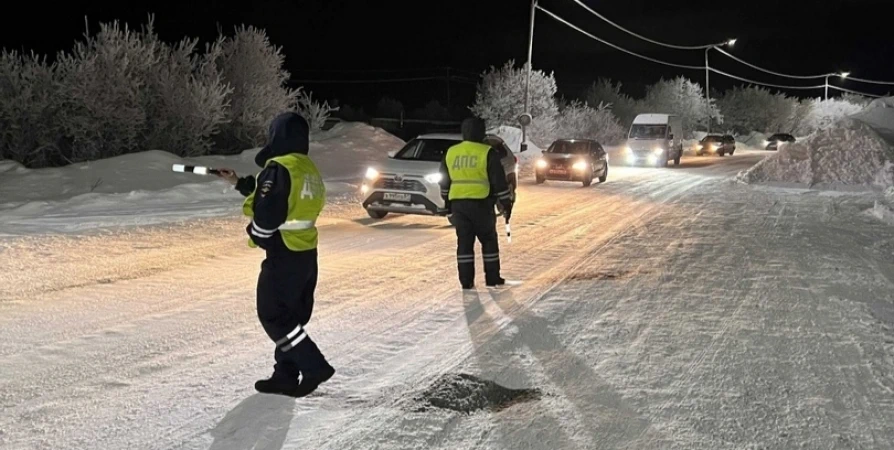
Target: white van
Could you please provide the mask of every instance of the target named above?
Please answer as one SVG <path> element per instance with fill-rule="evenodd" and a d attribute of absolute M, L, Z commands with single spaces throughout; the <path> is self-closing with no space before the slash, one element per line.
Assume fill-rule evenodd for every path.
<path fill-rule="evenodd" d="M 671 159 L 675 165 L 679 165 L 683 150 L 682 119 L 678 116 L 666 114 L 639 114 L 634 120 L 629 131 L 625 149 L 625 158 L 628 164 L 633 165 L 644 163 L 659 167 L 665 167 Z"/>

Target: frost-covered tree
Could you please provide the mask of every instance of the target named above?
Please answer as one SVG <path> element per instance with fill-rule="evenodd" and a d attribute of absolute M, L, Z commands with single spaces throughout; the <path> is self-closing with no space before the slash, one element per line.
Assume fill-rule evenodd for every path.
<path fill-rule="evenodd" d="M 594 108 L 589 106 L 575 99 L 561 108 L 557 128 L 557 134 L 559 138 L 574 139 L 594 139 L 603 144 L 613 144 L 618 142 L 624 137 L 624 130 L 619 121 L 605 104 L 601 104 Z"/>
<path fill-rule="evenodd" d="M 622 126 L 629 128 L 637 114 L 643 113 L 644 105 L 640 102 L 621 92 L 622 83 L 615 83 L 605 78 L 601 78 L 588 88 L 586 95 L 586 103 L 592 107 L 596 107 L 601 104 L 606 105 L 611 108 L 612 113 L 617 117 Z"/>
<path fill-rule="evenodd" d="M 283 67 L 284 59 L 281 48 L 272 45 L 263 30 L 243 26 L 236 29 L 235 35 L 222 41 L 220 52 L 215 61 L 223 79 L 233 90 L 228 99 L 230 104 L 227 116 L 227 123 L 222 129 L 218 143 L 219 147 L 226 152 L 238 152 L 264 143 L 266 139 L 267 129 L 272 119 L 282 112 L 294 109 L 299 91 L 285 87 L 290 75 Z"/>
<path fill-rule="evenodd" d="M 405 111 L 403 104 L 399 101 L 390 97 L 384 97 L 377 102 L 376 113 L 377 117 L 390 118 L 400 118 Z"/>
<path fill-rule="evenodd" d="M 221 40 L 208 47 L 204 56 L 196 53 L 197 40 L 186 38 L 172 47 L 160 41 L 153 29 L 153 22 L 151 18 L 142 35 L 143 42 L 153 50 L 156 67 L 147 74 L 143 96 L 144 109 L 146 113 L 146 130 L 140 146 L 144 149 L 155 149 L 167 151 L 182 156 L 200 156 L 210 152 L 213 138 L 225 122 L 228 105 L 228 95 L 232 93 L 232 88 L 225 84 L 214 62 L 221 52 Z"/>
<path fill-rule="evenodd" d="M 306 92 L 300 87 L 298 91 L 296 109 L 299 114 L 307 120 L 309 125 L 311 134 L 315 133 L 321 130 L 329 118 L 332 111 L 338 110 L 332 107 L 326 101 L 322 102 L 313 100 L 311 93 Z"/>
<path fill-rule="evenodd" d="M 30 167 L 48 166 L 58 154 L 58 147 L 61 130 L 59 111 L 60 101 L 58 80 L 55 66 L 47 63 L 45 59 L 32 54 L 27 56 L 14 52 L 3 51 L 0 55 L 0 159 L 10 159 Z"/>
<path fill-rule="evenodd" d="M 514 61 L 510 60 L 499 68 L 492 67 L 484 72 L 478 86 L 475 103 L 471 108 L 474 115 L 486 121 L 488 128 L 504 125 L 518 127 L 518 116 L 524 113 L 526 67 L 515 67 Z M 550 144 L 556 135 L 556 119 L 558 115 L 558 105 L 556 99 L 557 85 L 553 74 L 535 70 L 531 72 L 530 89 L 530 112 L 533 117 L 533 124 L 528 128 L 529 138 L 539 146 L 544 147 Z"/>
<path fill-rule="evenodd" d="M 707 127 L 707 116 L 709 110 L 713 121 L 717 124 L 723 123 L 723 118 L 713 99 L 709 109 L 703 88 L 698 84 L 682 76 L 669 80 L 663 79 L 648 88 L 644 103 L 650 112 L 660 113 L 675 114 L 681 117 L 683 122 L 684 134 L 687 138 L 693 137 L 694 130 Z"/>
<path fill-rule="evenodd" d="M 804 101 L 811 106 L 808 112 L 800 123 L 796 131 L 797 135 L 807 135 L 819 130 L 827 128 L 840 119 L 852 114 L 859 112 L 864 108 L 860 105 L 852 103 L 845 100 L 834 99 L 824 100 L 818 98 Z"/>
<path fill-rule="evenodd" d="M 867 106 L 872 100 L 872 98 L 858 94 L 844 93 L 840 98 L 840 100 L 846 101 L 853 104 L 863 106 Z"/>
<path fill-rule="evenodd" d="M 114 156 L 138 150 L 141 136 L 145 130 L 147 117 L 142 102 L 143 91 L 146 87 L 147 74 L 157 66 L 157 53 L 153 47 L 142 40 L 139 34 L 115 22 L 111 24 L 102 24 L 96 36 L 85 34 L 85 40 L 77 43 L 71 53 L 60 53 L 57 59 L 60 80 L 61 112 L 61 126 L 68 145 L 61 149 L 63 156 L 71 161 L 83 161 Z"/>
<path fill-rule="evenodd" d="M 793 132 L 794 125 L 792 119 L 799 101 L 780 93 L 773 93 L 767 89 L 759 87 L 745 87 L 737 86 L 723 94 L 718 100 L 718 106 L 723 113 L 724 123 L 725 128 L 739 134 L 745 134 L 755 131 L 764 133 Z"/>

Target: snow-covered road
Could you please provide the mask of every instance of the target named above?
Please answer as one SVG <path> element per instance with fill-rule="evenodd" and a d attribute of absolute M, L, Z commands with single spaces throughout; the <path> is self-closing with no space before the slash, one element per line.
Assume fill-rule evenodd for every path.
<path fill-rule="evenodd" d="M 513 222 L 513 243 L 501 241 L 505 276 L 525 282 L 503 291 L 460 292 L 455 278 L 453 230 L 441 219 L 402 216 L 373 222 L 355 205 L 331 207 L 321 226 L 321 275 L 317 305 L 309 330 L 339 372 L 313 396 L 298 400 L 255 394 L 252 382 L 269 374 L 272 348 L 254 316 L 254 286 L 262 255 L 246 247 L 242 219 L 226 218 L 78 236 L 8 238 L 0 243 L 0 449 L 420 449 L 627 448 L 632 449 L 889 448 L 894 439 L 894 228 L 859 214 L 873 205 L 869 196 L 749 187 L 732 182 L 735 173 L 754 164 L 765 153 L 744 151 L 728 158 L 685 158 L 683 166 L 659 170 L 613 167 L 607 183 L 582 189 L 579 184 L 522 185 Z M 477 385 L 478 379 L 537 392 L 491 409 L 462 412 L 432 406 L 432 385 L 454 392 Z M 473 375 L 451 386 L 444 375 Z M 501 388 L 484 388 L 491 400 Z"/>

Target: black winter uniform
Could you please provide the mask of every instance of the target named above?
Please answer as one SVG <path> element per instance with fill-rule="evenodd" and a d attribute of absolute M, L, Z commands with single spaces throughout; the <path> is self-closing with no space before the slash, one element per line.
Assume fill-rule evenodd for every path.
<path fill-rule="evenodd" d="M 510 190 L 500 156 L 492 147 L 487 153 L 487 173 L 490 186 L 490 196 L 485 199 L 456 199 L 452 201 L 448 198 L 452 183 L 447 166 L 446 154 L 440 165 L 441 181 L 441 194 L 452 216 L 452 222 L 455 227 L 457 236 L 457 266 L 460 283 L 465 290 L 474 287 L 475 273 L 475 238 L 481 243 L 486 285 L 491 286 L 503 285 L 505 281 L 501 276 L 499 245 L 496 223 L 495 207 L 496 202 L 500 202 L 508 221 L 513 206 Z M 486 136 L 486 129 L 483 121 L 474 118 L 463 121 L 462 132 L 464 141 L 483 143 Z"/>
<path fill-rule="evenodd" d="M 287 220 L 289 195 L 293 188 L 288 170 L 274 161 L 267 165 L 269 159 L 291 153 L 307 154 L 309 147 L 307 122 L 294 113 L 281 115 L 271 125 L 269 143 L 256 155 L 255 163 L 263 168 L 256 181 L 252 175 L 238 179 L 236 189 L 247 198 L 259 186 L 253 200 L 253 220 L 245 229 L 253 242 L 266 251 L 266 257 L 262 264 L 257 286 L 257 313 L 264 330 L 276 345 L 274 372 L 270 380 L 259 381 L 256 385 L 259 391 L 300 396 L 309 393 L 321 382 L 331 377 L 334 371 L 304 328 L 312 316 L 318 273 L 317 250 L 293 251 L 287 248 L 277 228 Z M 298 387 L 299 374 L 304 378 Z"/>

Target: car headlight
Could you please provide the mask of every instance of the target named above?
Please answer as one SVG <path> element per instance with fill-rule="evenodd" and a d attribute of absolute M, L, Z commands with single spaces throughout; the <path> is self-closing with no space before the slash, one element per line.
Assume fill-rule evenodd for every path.
<path fill-rule="evenodd" d="M 704 146 L 700 144 L 697 144 L 696 147 L 697 150 L 703 150 Z"/>
<path fill-rule="evenodd" d="M 625 153 L 629 155 L 633 155 L 633 150 L 629 146 L 624 148 L 625 152 Z"/>
<path fill-rule="evenodd" d="M 368 168 L 366 172 L 365 177 L 370 180 L 374 180 L 378 178 L 380 174 L 379 173 L 378 171 L 371 167 L 369 168 Z"/>
<path fill-rule="evenodd" d="M 766 140 L 763 141 L 763 146 L 765 147 L 769 145 L 770 143 L 770 141 Z"/>
<path fill-rule="evenodd" d="M 543 159 L 539 159 L 536 163 L 536 167 L 542 169 L 546 168 L 548 166 L 547 162 Z"/>
<path fill-rule="evenodd" d="M 716 151 L 717 149 L 717 145 L 715 144 L 710 144 L 710 148 L 712 151 Z"/>
<path fill-rule="evenodd" d="M 662 154 L 664 150 L 662 148 L 658 147 L 653 150 L 653 154 L 657 156 Z"/>
<path fill-rule="evenodd" d="M 579 171 L 583 171 L 587 169 L 588 165 L 586 161 L 578 161 L 573 164 L 572 168 L 575 170 Z"/>
<path fill-rule="evenodd" d="M 425 176 L 425 180 L 431 183 L 439 183 L 442 179 L 442 174 L 440 173 L 433 173 Z"/>

